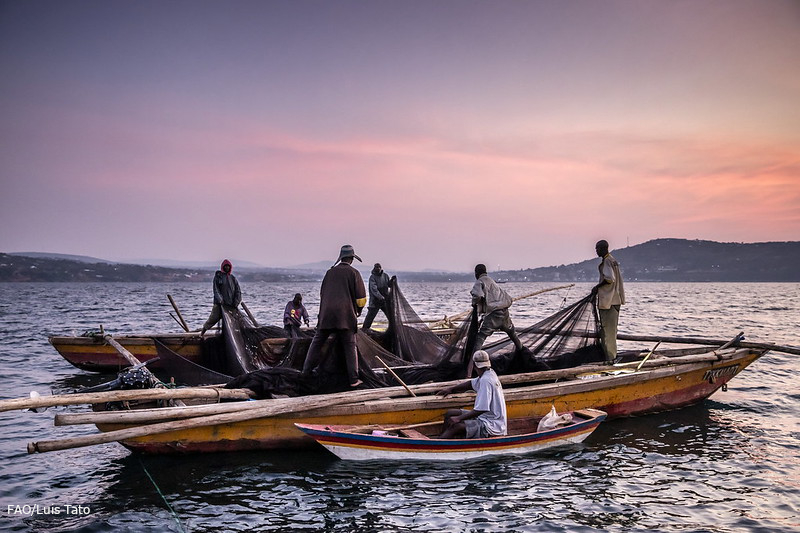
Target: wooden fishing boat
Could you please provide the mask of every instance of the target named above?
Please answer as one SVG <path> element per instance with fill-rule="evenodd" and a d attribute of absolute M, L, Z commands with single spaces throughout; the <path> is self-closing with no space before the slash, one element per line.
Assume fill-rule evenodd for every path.
<path fill-rule="evenodd" d="M 85 336 L 51 336 L 47 339 L 60 355 L 72 365 L 82 370 L 104 373 L 115 373 L 128 366 L 129 362 L 103 340 L 102 335 L 89 335 Z M 158 353 L 153 339 L 158 339 L 174 352 L 196 364 L 202 364 L 204 340 L 196 333 L 189 333 L 138 335 L 115 335 L 114 338 L 140 361 L 145 362 L 156 359 L 147 366 L 155 370 L 164 368 L 158 359 Z M 279 359 L 286 353 L 289 340 L 284 338 L 270 338 L 263 341 L 268 351 Z M 437 336 L 447 339 L 455 330 L 442 328 L 433 331 Z M 219 337 L 219 332 L 205 334 L 205 342 Z"/>
<path fill-rule="evenodd" d="M 83 336 L 51 336 L 47 339 L 60 355 L 72 365 L 83 370 L 105 373 L 115 373 L 131 364 L 113 347 L 107 344 L 101 335 L 85 335 Z M 113 337 L 141 362 L 146 362 L 158 356 L 153 339 L 157 338 L 177 353 L 193 362 L 198 362 L 202 356 L 202 340 L 197 333 L 177 333 L 171 334 L 137 335 L 122 335 Z M 157 360 L 147 365 L 153 369 L 162 368 Z M 206 337 L 220 335 L 208 333 Z"/>
<path fill-rule="evenodd" d="M 502 376 L 509 419 L 543 416 L 554 405 L 559 412 L 593 408 L 605 411 L 610 419 L 670 410 L 697 403 L 726 387 L 728 382 L 765 353 L 769 349 L 700 347 L 702 348 L 660 350 L 635 372 L 615 373 L 608 367 L 597 364 L 561 370 Z M 220 423 L 211 423 L 212 417 L 194 423 L 181 408 L 149 409 L 160 414 L 160 420 L 173 420 L 175 425 L 153 434 L 122 439 L 120 443 L 133 450 L 149 453 L 217 452 L 238 450 L 292 448 L 313 445 L 314 441 L 296 428 L 295 423 L 325 425 L 402 425 L 426 423 L 440 420 L 448 408 L 471 408 L 473 396 L 469 393 L 446 397 L 436 396 L 435 392 L 448 384 L 411 385 L 416 397 L 399 397 L 408 393 L 401 387 L 314 396 L 292 399 L 311 402 L 308 409 L 246 419 L 221 419 Z M 101 431 L 108 432 L 139 426 L 142 422 L 127 422 L 129 414 L 121 413 L 94 422 Z M 259 409 L 282 400 L 259 400 L 207 407 L 223 412 L 246 409 Z M 342 405 L 341 399 L 349 396 L 353 399 Z M 370 399 L 361 400 L 367 392 Z"/>
<path fill-rule="evenodd" d="M 607 416 L 604 412 L 592 409 L 585 409 L 569 413 L 572 423 L 538 432 L 537 427 L 542 417 L 534 417 L 508 420 L 508 435 L 499 437 L 468 439 L 446 439 L 434 438 L 441 432 L 441 424 L 390 429 L 336 425 L 316 425 L 295 423 L 295 426 L 341 459 L 350 460 L 369 460 L 378 459 L 401 460 L 436 460 L 449 461 L 475 459 L 490 456 L 523 454 L 583 442 Z"/>

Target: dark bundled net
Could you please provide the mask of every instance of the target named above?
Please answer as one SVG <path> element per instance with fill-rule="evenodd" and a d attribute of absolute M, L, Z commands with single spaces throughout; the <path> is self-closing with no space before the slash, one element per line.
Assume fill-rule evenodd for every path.
<path fill-rule="evenodd" d="M 258 327 L 245 315 L 229 309 L 223 313 L 223 335 L 219 343 L 221 368 L 211 369 L 234 377 L 226 386 L 230 388 L 251 388 L 260 397 L 283 395 L 293 396 L 334 392 L 349 390 L 343 351 L 337 343 L 330 341 L 323 347 L 320 366 L 307 376 L 301 373 L 311 336 L 289 339 L 281 327 Z M 387 302 L 388 330 L 384 333 L 368 335 L 360 330 L 356 335 L 360 378 L 369 389 L 400 384 L 382 367 L 389 366 L 407 385 L 464 378 L 480 324 L 475 312 L 460 324 L 447 340 L 442 339 L 415 312 L 399 288 L 396 278 L 392 278 Z M 528 328 L 516 331 L 525 348 L 518 351 L 507 337 L 482 347 L 491 355 L 493 368 L 500 374 L 567 368 L 604 359 L 600 341 L 600 328 L 593 296 L 589 295 Z M 272 351 L 264 339 L 283 339 L 281 353 Z"/>
<path fill-rule="evenodd" d="M 397 357 L 411 363 L 433 365 L 439 364 L 444 360 L 460 359 L 456 352 L 462 351 L 469 324 L 463 323 L 448 340 L 444 340 L 433 332 L 428 325 L 414 310 L 399 288 L 396 277 L 390 278 L 389 293 L 386 299 L 386 309 L 389 325 L 385 333 L 375 335 L 376 339 L 388 350 Z"/>

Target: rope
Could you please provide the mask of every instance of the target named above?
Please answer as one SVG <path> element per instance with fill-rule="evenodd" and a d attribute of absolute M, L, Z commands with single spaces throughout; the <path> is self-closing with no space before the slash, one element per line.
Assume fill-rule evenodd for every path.
<path fill-rule="evenodd" d="M 180 532 L 185 533 L 185 530 L 182 525 L 179 518 L 173 509 L 149 472 L 142 461 L 141 457 L 137 457 L 142 468 L 145 473 L 155 488 L 157 492 L 161 497 L 168 509 L 172 515 L 177 525 Z"/>

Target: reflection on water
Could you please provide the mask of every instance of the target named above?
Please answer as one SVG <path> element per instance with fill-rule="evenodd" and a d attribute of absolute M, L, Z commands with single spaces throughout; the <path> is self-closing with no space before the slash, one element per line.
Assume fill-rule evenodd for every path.
<path fill-rule="evenodd" d="M 28 456 L 24 448 L 28 441 L 87 434 L 95 430 L 78 426 L 52 428 L 53 412 L 84 409 L 75 407 L 51 409 L 44 413 L 0 413 L 0 511 L 8 505 L 85 505 L 91 509 L 90 516 L 2 516 L 2 529 L 25 531 L 290 531 L 624 531 L 797 531 L 800 527 L 800 449 L 798 357 L 774 353 L 762 358 L 705 403 L 673 412 L 606 422 L 582 445 L 535 455 L 450 463 L 394 462 L 347 463 L 322 450 L 152 457 L 133 455 L 117 444 Z M 46 342 L 47 334 L 65 334 L 103 327 L 115 333 L 176 331 L 165 294 L 172 293 L 190 325 L 197 328 L 209 313 L 209 288 L 202 284 L 20 284 L 0 284 L 2 397 L 24 396 L 32 389 L 60 392 L 97 384 L 110 378 L 79 371 L 62 360 Z M 626 287 L 630 301 L 623 309 L 620 330 L 626 333 L 731 337 L 743 329 L 751 340 L 800 345 L 800 284 L 654 284 L 632 283 Z M 247 304 L 262 323 L 280 323 L 282 306 L 297 291 L 303 292 L 312 317 L 317 311 L 318 284 L 252 284 L 243 287 Z M 432 319 L 466 310 L 469 284 L 407 284 L 402 289 L 423 318 Z M 511 314 L 518 327 L 529 325 L 556 311 L 567 296 L 570 302 L 586 294 L 589 284 L 516 302 Z M 516 296 L 547 285 L 509 283 L 503 287 Z"/>

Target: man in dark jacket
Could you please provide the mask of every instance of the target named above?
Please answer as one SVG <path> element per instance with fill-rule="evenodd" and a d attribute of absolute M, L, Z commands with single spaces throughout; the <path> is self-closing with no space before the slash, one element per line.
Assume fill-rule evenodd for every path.
<path fill-rule="evenodd" d="M 209 329 L 215 325 L 222 317 L 221 306 L 236 308 L 241 302 L 241 291 L 237 280 L 232 274 L 232 263 L 226 258 L 221 265 L 220 270 L 216 271 L 213 281 L 213 305 L 211 313 L 208 319 L 201 329 L 201 337 Z"/>
<path fill-rule="evenodd" d="M 359 378 L 357 349 L 355 337 L 358 328 L 357 319 L 366 303 L 366 291 L 360 273 L 351 265 L 354 258 L 360 260 L 351 245 L 343 245 L 337 263 L 329 269 L 323 279 L 320 291 L 320 307 L 316 332 L 309 348 L 303 368 L 303 374 L 308 375 L 321 364 L 322 345 L 332 336 L 343 347 L 350 387 L 356 387 L 363 383 Z"/>
<path fill-rule="evenodd" d="M 379 310 L 383 311 L 384 315 L 388 315 L 386 305 L 386 298 L 389 292 L 389 276 L 384 272 L 380 263 L 375 263 L 369 279 L 369 302 L 367 314 L 363 324 L 363 329 L 366 330 L 370 328 Z"/>

